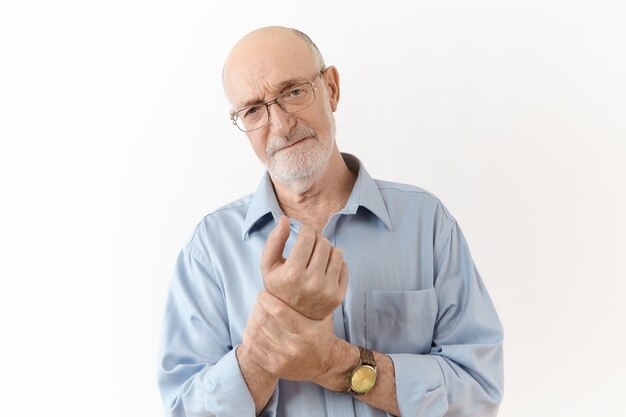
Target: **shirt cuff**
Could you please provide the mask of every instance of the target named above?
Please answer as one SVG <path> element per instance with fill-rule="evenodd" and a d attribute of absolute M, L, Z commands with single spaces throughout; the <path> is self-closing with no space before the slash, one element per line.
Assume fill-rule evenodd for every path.
<path fill-rule="evenodd" d="M 228 417 L 255 416 L 255 404 L 243 377 L 240 370 L 237 358 L 235 353 L 236 349 L 232 349 L 213 365 L 209 374 L 205 374 L 205 391 L 210 393 L 206 399 L 210 406 L 212 413 L 219 416 Z"/>
<path fill-rule="evenodd" d="M 261 413 L 259 417 L 277 417 L 278 400 L 279 392 L 278 384 L 274 391 L 270 399 Z"/>
<path fill-rule="evenodd" d="M 444 378 L 441 368 L 435 358 L 428 355 L 408 354 L 387 354 L 393 361 L 395 371 L 396 393 L 398 406 L 402 416 L 413 416 L 434 417 L 444 415 L 448 409 L 448 403 Z"/>

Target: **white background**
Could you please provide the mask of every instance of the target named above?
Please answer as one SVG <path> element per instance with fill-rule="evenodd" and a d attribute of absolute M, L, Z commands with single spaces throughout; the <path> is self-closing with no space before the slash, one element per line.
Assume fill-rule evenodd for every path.
<path fill-rule="evenodd" d="M 162 414 L 155 379 L 158 336 L 166 292 L 175 257 L 199 220 L 212 209 L 254 190 L 262 171 L 244 136 L 228 123 L 228 105 L 221 87 L 221 65 L 229 49 L 240 36 L 257 27 L 278 23 L 307 31 L 342 77 L 342 98 L 336 116 L 340 149 L 358 155 L 374 177 L 420 185 L 440 197 L 463 227 L 478 266 L 505 325 L 506 392 L 500 415 L 518 417 L 623 415 L 626 362 L 625 251 L 626 173 L 626 7 L 622 1 L 585 0 L 358 2 L 324 0 L 304 3 L 289 1 L 62 1 L 0 1 L 0 373 L 3 416 L 156 416 Z"/>

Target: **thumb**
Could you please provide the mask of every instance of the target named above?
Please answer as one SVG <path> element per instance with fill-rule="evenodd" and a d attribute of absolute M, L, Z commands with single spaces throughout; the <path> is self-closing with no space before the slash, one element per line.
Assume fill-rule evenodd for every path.
<path fill-rule="evenodd" d="M 263 275 L 270 271 L 276 264 L 286 262 L 282 255 L 288 238 L 290 234 L 290 230 L 288 217 L 283 215 L 279 219 L 276 226 L 269 235 L 261 258 L 261 270 Z"/>

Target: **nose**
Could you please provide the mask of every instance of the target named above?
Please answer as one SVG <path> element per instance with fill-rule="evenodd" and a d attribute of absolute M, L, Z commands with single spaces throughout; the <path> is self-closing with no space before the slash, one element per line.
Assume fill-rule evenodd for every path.
<path fill-rule="evenodd" d="M 276 102 L 268 108 L 269 114 L 269 123 L 271 132 L 275 135 L 282 137 L 287 136 L 291 130 L 295 123 L 295 116 L 286 112 L 278 102 Z"/>

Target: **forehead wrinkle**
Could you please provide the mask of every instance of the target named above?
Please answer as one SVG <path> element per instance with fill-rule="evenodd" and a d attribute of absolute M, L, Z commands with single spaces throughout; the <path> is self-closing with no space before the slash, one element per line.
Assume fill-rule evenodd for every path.
<path fill-rule="evenodd" d="M 297 78 L 291 78 L 287 80 L 281 81 L 274 85 L 272 83 L 266 82 L 268 85 L 267 92 L 260 98 L 252 98 L 245 101 L 239 104 L 236 108 L 243 108 L 273 100 L 282 93 L 288 88 L 295 85 L 305 82 L 307 82 L 304 78 L 301 77 Z M 268 98 L 269 95 L 272 98 Z"/>

